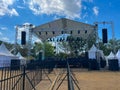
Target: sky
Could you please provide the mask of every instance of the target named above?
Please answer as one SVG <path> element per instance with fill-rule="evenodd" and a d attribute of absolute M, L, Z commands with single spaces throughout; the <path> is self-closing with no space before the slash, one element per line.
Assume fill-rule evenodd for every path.
<path fill-rule="evenodd" d="M 14 43 L 15 39 L 15 26 L 18 25 L 22 25 L 25 23 L 30 23 L 36 26 L 52 21 L 61 18 L 66 18 L 81 22 L 87 23 L 90 24 L 94 24 L 94 22 L 104 22 L 102 21 L 109 22 L 113 22 L 114 30 L 115 34 L 115 38 L 120 39 L 120 27 L 119 29 L 120 23 L 120 0 L 0 0 L 0 40 L 7 42 Z M 103 25 L 101 23 L 98 27 L 99 35 L 100 37 L 101 35 L 102 28 L 108 28 L 108 38 L 111 38 L 111 33 L 112 31 L 111 24 L 107 24 Z"/>

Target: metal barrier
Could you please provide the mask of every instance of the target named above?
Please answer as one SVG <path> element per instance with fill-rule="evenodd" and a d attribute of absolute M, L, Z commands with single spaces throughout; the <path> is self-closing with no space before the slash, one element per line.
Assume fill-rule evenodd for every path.
<path fill-rule="evenodd" d="M 54 87 L 57 81 L 58 82 L 62 77 L 64 73 L 65 75 L 61 81 L 60 81 L 55 90 L 59 90 L 59 89 L 61 85 L 67 76 L 68 88 L 68 90 L 76 90 L 74 86 L 74 84 L 77 88 L 77 90 L 80 90 L 80 88 L 78 84 L 78 82 L 76 78 L 73 73 L 72 73 L 70 69 L 69 63 L 67 60 L 67 68 L 66 66 L 67 70 L 67 71 L 66 75 L 63 71 L 61 74 L 58 74 L 55 80 L 49 90 L 53 90 Z"/>
<path fill-rule="evenodd" d="M 43 80 L 42 77 L 43 75 L 47 75 L 46 76 L 51 83 L 52 83 L 51 79 L 49 78 L 48 74 L 52 72 L 52 71 L 55 66 L 55 61 L 54 63 L 52 62 L 38 62 L 40 63 L 36 62 L 38 63 L 31 63 L 27 64 L 27 68 L 26 66 L 16 66 L 14 65 L 10 67 L 6 67 L 0 68 L 0 90 L 36 90 L 35 87 L 38 83 L 40 83 L 41 80 Z M 70 69 L 69 62 L 67 62 L 67 72 L 65 76 L 58 86 L 56 90 L 58 90 L 60 86 L 67 76 L 68 84 L 68 90 L 74 90 L 74 85 L 76 85 L 78 89 L 79 90 L 80 90 L 79 85 L 78 87 L 76 80 L 77 82 L 77 80 L 73 74 Z M 60 79 L 59 77 L 58 79 Z"/>
<path fill-rule="evenodd" d="M 21 68 L 15 68 L 18 67 L 18 66 L 15 66 L 13 67 L 12 68 L 10 67 L 5 67 L 0 69 L 0 78 L 1 76 L 0 81 L 0 90 L 35 90 L 35 86 L 42 80 L 42 71 L 41 67 L 39 67 L 37 66 L 35 70 L 27 70 L 25 66 L 19 66 L 20 67 Z"/>
<path fill-rule="evenodd" d="M 67 74 L 68 86 L 68 90 L 74 90 L 73 80 L 71 74 L 72 76 L 70 69 L 68 62 L 67 63 Z"/>

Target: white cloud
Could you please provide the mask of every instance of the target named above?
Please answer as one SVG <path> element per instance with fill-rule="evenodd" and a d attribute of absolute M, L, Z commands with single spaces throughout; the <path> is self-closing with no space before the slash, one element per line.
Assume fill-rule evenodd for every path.
<path fill-rule="evenodd" d="M 84 19 L 84 18 L 88 17 L 88 13 L 86 12 L 83 16 L 82 18 Z"/>
<path fill-rule="evenodd" d="M 85 23 L 88 23 L 88 21 L 85 21 Z"/>
<path fill-rule="evenodd" d="M 81 1 L 87 2 L 91 2 L 92 4 L 93 0 L 83 0 Z"/>
<path fill-rule="evenodd" d="M 9 28 L 5 27 L 1 27 L 0 30 L 7 30 Z"/>
<path fill-rule="evenodd" d="M 4 42 L 14 43 L 14 41 L 9 39 L 8 37 L 1 37 L 0 40 Z"/>
<path fill-rule="evenodd" d="M 38 15 L 45 14 L 49 15 L 54 14 L 58 16 L 65 16 L 65 17 L 74 19 L 75 18 L 80 18 L 81 12 L 82 7 L 81 0 L 31 0 L 29 3 L 29 7 L 34 13 L 34 14 Z"/>
<path fill-rule="evenodd" d="M 0 32 L 0 35 L 2 35 L 2 32 Z"/>
<path fill-rule="evenodd" d="M 23 1 L 25 5 L 27 1 L 25 0 L 23 0 Z"/>
<path fill-rule="evenodd" d="M 96 16 L 97 16 L 99 12 L 99 8 L 95 6 L 94 8 L 93 6 L 93 11 Z"/>
<path fill-rule="evenodd" d="M 10 42 L 9 38 L 5 37 L 2 37 L 2 41 Z"/>
<path fill-rule="evenodd" d="M 7 14 L 11 16 L 14 16 L 12 15 L 17 16 L 19 15 L 17 11 L 13 8 L 12 7 L 13 3 L 14 5 L 15 0 L 1 0 L 0 3 L 0 16 L 3 16 Z"/>
<path fill-rule="evenodd" d="M 13 9 L 9 12 L 10 14 L 10 16 L 15 15 L 15 16 L 19 16 L 18 12 L 14 9 Z"/>
<path fill-rule="evenodd" d="M 19 6 L 16 7 L 20 9 L 25 9 L 25 7 Z"/>

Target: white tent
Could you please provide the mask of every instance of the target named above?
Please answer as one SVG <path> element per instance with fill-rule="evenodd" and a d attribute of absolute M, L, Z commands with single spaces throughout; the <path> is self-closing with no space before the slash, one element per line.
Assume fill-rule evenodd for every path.
<path fill-rule="evenodd" d="M 107 56 L 106 57 L 106 63 L 108 67 L 109 65 L 108 64 L 108 60 L 117 59 L 113 52 L 109 52 L 111 53 Z"/>
<path fill-rule="evenodd" d="M 3 42 L 0 46 L 0 55 L 10 56 L 13 57 L 17 57 L 11 53 L 6 47 Z"/>
<path fill-rule="evenodd" d="M 26 63 L 26 58 L 23 57 L 20 53 L 19 51 L 16 56 L 20 59 L 20 63 L 21 65 L 25 65 Z"/>
<path fill-rule="evenodd" d="M 120 48 L 116 54 L 116 58 L 117 57 L 119 64 L 119 68 L 120 66 Z"/>
<path fill-rule="evenodd" d="M 4 44 L 3 42 L 0 46 L 0 67 L 9 67 L 11 63 L 11 59 L 15 59 L 18 58 L 9 52 L 9 51 Z"/>
<path fill-rule="evenodd" d="M 93 45 L 88 52 L 88 55 L 89 59 L 95 59 L 100 58 L 100 57 L 104 59 L 104 55 L 103 51 L 96 48 L 95 45 Z"/>
<path fill-rule="evenodd" d="M 116 56 L 112 53 L 114 52 L 110 52 L 110 53 L 107 57 L 107 59 L 116 59 Z"/>
<path fill-rule="evenodd" d="M 95 46 L 96 45 L 93 45 L 88 52 L 88 55 L 89 59 L 96 59 L 96 55 L 97 49 Z"/>
<path fill-rule="evenodd" d="M 119 60 L 120 59 L 120 48 L 116 54 L 116 56 Z"/>

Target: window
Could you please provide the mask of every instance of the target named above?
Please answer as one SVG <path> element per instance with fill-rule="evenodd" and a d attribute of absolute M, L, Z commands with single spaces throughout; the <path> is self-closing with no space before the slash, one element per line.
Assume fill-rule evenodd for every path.
<path fill-rule="evenodd" d="M 41 32 L 39 32 L 39 35 L 41 35 Z"/>
<path fill-rule="evenodd" d="M 80 30 L 78 30 L 78 34 L 80 34 Z"/>
<path fill-rule="evenodd" d="M 51 32 L 54 34 L 55 34 L 55 31 Z"/>
<path fill-rule="evenodd" d="M 46 36 L 48 34 L 46 31 Z"/>
<path fill-rule="evenodd" d="M 85 34 L 87 34 L 87 30 L 85 30 Z"/>
<path fill-rule="evenodd" d="M 61 34 L 63 34 L 63 31 L 61 31 Z"/>

